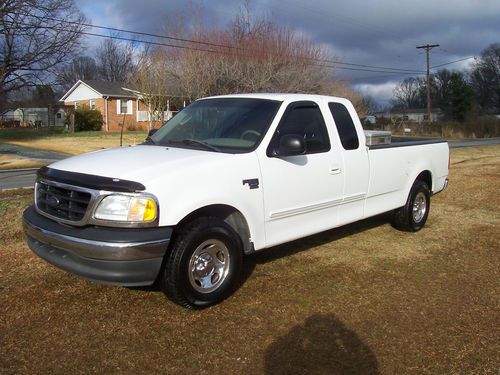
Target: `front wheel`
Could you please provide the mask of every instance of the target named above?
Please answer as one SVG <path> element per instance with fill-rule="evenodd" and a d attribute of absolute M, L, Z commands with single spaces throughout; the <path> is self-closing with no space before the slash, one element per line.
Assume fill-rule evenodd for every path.
<path fill-rule="evenodd" d="M 423 181 L 417 180 L 412 187 L 405 206 L 395 210 L 392 219 L 392 225 L 397 229 L 405 231 L 414 232 L 418 231 L 425 225 L 430 209 L 430 190 L 427 184 Z"/>
<path fill-rule="evenodd" d="M 215 304 L 221 301 L 231 294 L 237 284 L 242 263 L 242 252 L 241 241 L 232 228 L 223 221 L 215 217 L 201 217 L 190 222 L 181 229 L 168 253 L 161 280 L 162 289 L 168 297 L 178 304 L 190 308 L 200 308 Z"/>

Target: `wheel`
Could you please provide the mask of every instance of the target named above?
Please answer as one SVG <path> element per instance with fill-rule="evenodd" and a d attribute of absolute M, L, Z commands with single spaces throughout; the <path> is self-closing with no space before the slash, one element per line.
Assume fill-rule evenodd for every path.
<path fill-rule="evenodd" d="M 242 263 L 242 248 L 240 239 L 233 229 L 223 221 L 215 217 L 202 217 L 192 221 L 183 227 L 177 235 L 168 253 L 160 282 L 164 293 L 173 301 L 187 308 L 202 308 L 218 303 L 230 295 L 236 286 L 238 281 Z"/>
<path fill-rule="evenodd" d="M 418 231 L 424 226 L 428 216 L 430 208 L 430 190 L 427 184 L 423 181 L 417 180 L 414 184 L 411 189 L 405 206 L 395 210 L 391 222 L 394 227 L 400 230 L 412 232 Z"/>

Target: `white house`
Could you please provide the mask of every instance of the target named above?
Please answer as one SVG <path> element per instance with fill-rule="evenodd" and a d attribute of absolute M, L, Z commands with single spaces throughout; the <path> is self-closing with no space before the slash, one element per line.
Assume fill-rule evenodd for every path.
<path fill-rule="evenodd" d="M 45 107 L 38 108 L 22 107 L 21 108 L 13 109 L 7 111 L 2 114 L 1 118 L 3 122 L 10 121 L 18 121 L 20 126 L 35 127 L 49 127 L 49 108 Z M 64 126 L 65 122 L 65 113 L 63 109 L 57 109 L 54 114 L 54 119 L 52 123 L 50 123 L 51 126 Z"/>

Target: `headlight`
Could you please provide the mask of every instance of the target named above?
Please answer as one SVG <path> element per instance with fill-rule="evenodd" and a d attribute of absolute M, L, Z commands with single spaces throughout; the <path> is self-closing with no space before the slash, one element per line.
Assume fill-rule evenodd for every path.
<path fill-rule="evenodd" d="M 128 222 L 153 222 L 157 217 L 157 206 L 155 201 L 152 197 L 144 196 L 120 195 L 116 194 L 107 196 L 101 201 L 95 211 L 94 216 L 97 219 L 102 220 Z"/>

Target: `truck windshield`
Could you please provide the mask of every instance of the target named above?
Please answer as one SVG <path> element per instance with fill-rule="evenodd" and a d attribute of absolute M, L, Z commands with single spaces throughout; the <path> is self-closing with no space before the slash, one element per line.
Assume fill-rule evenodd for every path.
<path fill-rule="evenodd" d="M 215 98 L 201 100 L 194 102 L 180 112 L 158 130 L 150 138 L 153 144 L 177 147 L 192 148 L 209 151 L 229 152 L 233 153 L 246 152 L 252 150 L 259 144 L 281 105 L 280 101 L 250 98 Z"/>

